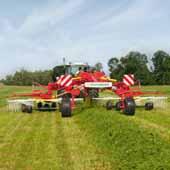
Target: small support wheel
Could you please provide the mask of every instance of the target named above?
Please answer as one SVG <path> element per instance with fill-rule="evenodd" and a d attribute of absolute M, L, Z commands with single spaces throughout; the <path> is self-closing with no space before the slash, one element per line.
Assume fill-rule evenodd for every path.
<path fill-rule="evenodd" d="M 23 104 L 21 106 L 21 111 L 24 113 L 32 113 L 33 109 L 31 105 L 27 105 Z"/>
<path fill-rule="evenodd" d="M 135 115 L 135 112 L 136 106 L 135 102 L 133 98 L 129 97 L 130 98 L 126 98 L 124 101 L 124 114 L 129 115 Z"/>
<path fill-rule="evenodd" d="M 114 106 L 112 101 L 108 100 L 110 101 L 107 101 L 106 105 L 106 109 L 109 110 L 113 109 Z"/>
<path fill-rule="evenodd" d="M 41 110 L 43 106 L 42 102 L 38 102 L 37 105 L 38 110 Z"/>
<path fill-rule="evenodd" d="M 72 113 L 71 104 L 70 98 L 68 97 L 63 97 L 61 103 L 60 109 L 62 117 L 71 117 Z"/>
<path fill-rule="evenodd" d="M 24 114 L 27 110 L 27 106 L 24 104 L 22 104 L 21 106 L 21 110 Z"/>
<path fill-rule="evenodd" d="M 27 107 L 27 113 L 32 113 L 33 108 L 31 107 L 33 106 L 29 105 Z"/>
<path fill-rule="evenodd" d="M 121 109 L 121 101 L 118 101 L 115 106 L 115 109 L 118 111 L 122 110 Z"/>
<path fill-rule="evenodd" d="M 153 102 L 147 102 L 145 105 L 145 110 L 151 110 L 155 107 L 154 106 Z"/>

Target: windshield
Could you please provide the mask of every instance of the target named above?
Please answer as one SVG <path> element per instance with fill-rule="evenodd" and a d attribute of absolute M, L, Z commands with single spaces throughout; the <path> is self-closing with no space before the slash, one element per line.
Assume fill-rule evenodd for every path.
<path fill-rule="evenodd" d="M 56 66 L 53 70 L 53 81 L 57 80 L 56 79 L 56 77 L 60 77 L 62 75 L 66 74 L 70 74 L 74 76 L 78 73 L 80 66 L 83 71 L 84 67 L 88 67 L 85 65 L 64 65 L 66 66 L 63 65 L 61 66 Z"/>
<path fill-rule="evenodd" d="M 86 65 L 74 65 L 68 68 L 68 73 L 73 75 L 77 75 L 75 74 L 78 73 L 80 67 L 82 71 L 83 70 L 85 66 Z"/>

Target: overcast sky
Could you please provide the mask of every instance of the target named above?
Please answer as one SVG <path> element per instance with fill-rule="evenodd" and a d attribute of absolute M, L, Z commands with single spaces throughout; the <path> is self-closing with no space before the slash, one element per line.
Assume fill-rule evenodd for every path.
<path fill-rule="evenodd" d="M 62 58 L 65 57 L 67 61 L 82 62 L 88 62 L 90 65 L 100 61 L 106 66 L 108 59 L 114 56 L 121 56 L 131 50 L 138 50 L 146 53 L 147 54 L 152 54 L 155 50 L 160 49 L 166 50 L 168 53 L 170 50 L 170 0 L 5 0 L 0 2 L 0 75 L 1 79 L 5 75 L 21 68 L 32 69 L 47 69 L 51 68 L 57 64 L 62 63 Z"/>

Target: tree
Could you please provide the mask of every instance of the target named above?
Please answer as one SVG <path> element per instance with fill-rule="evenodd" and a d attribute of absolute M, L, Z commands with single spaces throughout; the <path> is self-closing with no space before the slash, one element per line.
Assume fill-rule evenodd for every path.
<path fill-rule="evenodd" d="M 152 79 L 152 74 L 149 69 L 147 65 L 148 63 L 147 56 L 144 54 L 139 53 L 141 52 L 132 52 L 134 51 L 130 52 L 125 56 L 120 58 L 120 60 L 119 60 L 116 58 L 114 58 L 110 59 L 108 64 L 110 72 L 111 72 L 110 76 L 114 78 L 120 79 L 122 78 L 124 74 L 134 74 L 137 79 L 140 79 L 143 84 L 149 84 L 154 81 Z"/>
<path fill-rule="evenodd" d="M 103 67 L 102 63 L 98 62 L 99 63 L 96 63 L 94 67 L 95 67 L 95 69 L 99 71 L 103 69 Z"/>
<path fill-rule="evenodd" d="M 27 86 L 32 85 L 33 82 L 37 82 L 41 84 L 46 85 L 51 81 L 52 81 L 52 72 L 51 70 L 39 71 L 32 72 L 22 69 L 19 71 L 17 71 L 13 74 L 15 75 L 7 75 L 5 79 L 3 81 L 4 84 L 9 85 L 19 85 L 19 86 L 23 85 Z"/>
<path fill-rule="evenodd" d="M 111 58 L 108 62 L 109 69 L 110 73 L 110 77 L 116 79 L 120 79 L 124 73 L 124 71 L 119 59 L 115 57 L 113 58 Z"/>
<path fill-rule="evenodd" d="M 170 55 L 167 53 L 161 50 L 158 50 L 158 51 L 154 53 L 152 60 L 153 64 L 153 71 L 154 77 L 157 83 L 160 84 L 170 84 Z"/>

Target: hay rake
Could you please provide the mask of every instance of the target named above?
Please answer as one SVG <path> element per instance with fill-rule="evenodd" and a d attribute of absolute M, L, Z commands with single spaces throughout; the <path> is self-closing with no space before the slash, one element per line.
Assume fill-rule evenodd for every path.
<path fill-rule="evenodd" d="M 97 71 L 89 71 L 85 70 L 80 72 L 74 77 L 68 74 L 62 75 L 58 77 L 56 81 L 48 84 L 47 86 L 43 86 L 39 84 L 35 84 L 42 88 L 42 90 L 33 90 L 32 93 L 19 94 L 15 94 L 11 97 L 14 97 L 14 100 L 8 100 L 9 105 L 7 109 L 16 111 L 19 110 L 26 112 L 31 113 L 33 109 L 41 110 L 54 110 L 59 109 L 61 112 L 63 117 L 69 117 L 72 115 L 72 111 L 75 107 L 77 101 L 81 100 L 85 101 L 86 99 L 90 99 L 90 101 L 97 100 L 97 101 L 102 100 L 107 101 L 106 108 L 109 110 L 115 107 L 117 111 L 120 110 L 127 115 L 134 115 L 135 113 L 136 106 L 145 101 L 144 105 L 146 110 L 151 110 L 154 106 L 154 102 L 161 100 L 163 106 L 163 101 L 167 98 L 157 96 L 149 97 L 140 97 L 146 95 L 160 95 L 160 93 L 154 92 L 145 92 L 141 91 L 139 83 L 137 87 L 131 87 L 137 82 L 132 74 L 124 75 L 123 80 L 119 82 L 106 76 L 103 72 Z M 99 92 L 104 90 L 109 90 L 112 94 L 116 94 L 118 97 L 115 99 L 114 97 L 110 98 L 99 98 Z M 32 99 L 17 100 L 18 97 L 28 97 Z M 117 100 L 116 104 L 112 104 L 114 100 Z M 160 106 L 157 103 L 156 106 Z"/>

